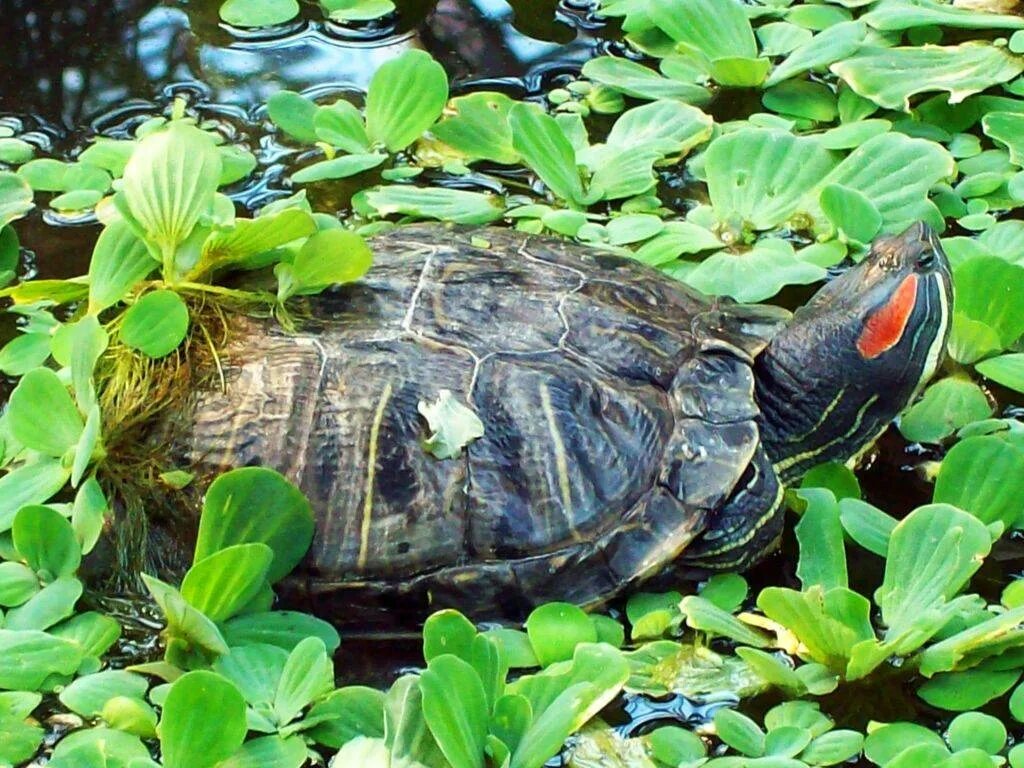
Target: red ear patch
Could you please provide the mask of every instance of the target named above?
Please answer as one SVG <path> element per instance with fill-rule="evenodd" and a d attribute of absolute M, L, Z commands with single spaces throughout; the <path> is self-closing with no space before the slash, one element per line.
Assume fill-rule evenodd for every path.
<path fill-rule="evenodd" d="M 916 274 L 909 274 L 898 287 L 889 301 L 868 318 L 857 342 L 857 349 L 864 359 L 873 359 L 897 344 L 903 335 L 908 321 L 916 302 L 918 278 Z"/>

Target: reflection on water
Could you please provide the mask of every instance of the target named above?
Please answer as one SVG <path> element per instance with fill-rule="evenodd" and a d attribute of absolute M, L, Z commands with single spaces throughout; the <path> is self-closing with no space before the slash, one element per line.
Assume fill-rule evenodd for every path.
<path fill-rule="evenodd" d="M 106 112 L 136 100 L 152 109 L 154 101 L 164 103 L 182 89 L 198 91 L 206 101 L 251 109 L 279 89 L 307 90 L 315 86 L 343 86 L 365 89 L 378 65 L 409 47 L 425 48 L 445 65 L 453 80 L 489 78 L 527 78 L 581 64 L 595 52 L 603 25 L 594 19 L 592 0 L 513 0 L 511 5 L 502 0 L 400 0 L 398 13 L 377 22 L 348 26 L 324 20 L 313 6 L 304 6 L 304 16 L 282 27 L 252 31 L 234 29 L 218 21 L 219 0 L 111 0 L 102 4 L 86 0 L 0 0 L 0 13 L 4 19 L 5 54 L 0 61 L 0 114 L 33 115 L 67 130 L 88 125 Z"/>

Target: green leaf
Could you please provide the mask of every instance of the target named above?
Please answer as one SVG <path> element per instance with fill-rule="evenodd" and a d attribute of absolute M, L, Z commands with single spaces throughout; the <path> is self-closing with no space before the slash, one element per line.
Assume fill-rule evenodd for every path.
<path fill-rule="evenodd" d="M 883 0 L 862 17 L 865 22 L 875 29 L 886 31 L 897 31 L 926 26 L 941 26 L 965 29 L 1024 29 L 1024 19 L 1018 16 L 997 14 L 985 12 L 985 8 L 975 8 L 959 7 L 929 0 L 916 0 L 912 3 L 901 0 Z"/>
<path fill-rule="evenodd" d="M 81 562 L 82 553 L 71 525 L 66 518 L 52 508 L 44 506 L 25 506 L 15 515 L 12 532 L 14 546 L 30 568 L 40 575 L 44 583 L 58 578 L 74 576 Z"/>
<path fill-rule="evenodd" d="M 121 627 L 114 618 L 94 612 L 79 613 L 69 620 L 49 629 L 49 633 L 67 640 L 80 649 L 86 658 L 95 660 L 97 669 L 100 665 L 98 660 L 120 639 Z"/>
<path fill-rule="evenodd" d="M 219 768 L 299 768 L 307 763 L 308 755 L 306 744 L 300 736 L 293 736 L 286 738 L 276 735 L 270 735 L 248 741 L 228 759 L 218 764 Z M 373 768 L 363 763 L 354 763 L 368 768 Z M 345 765 L 344 761 L 338 760 L 339 765 Z"/>
<path fill-rule="evenodd" d="M 135 235 L 129 225 L 123 221 L 115 221 L 105 228 L 96 242 L 89 267 L 89 313 L 96 314 L 122 300 L 138 283 L 144 279 L 157 267 L 157 263 L 151 256 L 144 242 Z"/>
<path fill-rule="evenodd" d="M 263 543 L 236 544 L 219 550 L 195 562 L 186 574 L 181 587 L 181 595 L 194 607 L 215 622 L 222 622 L 234 616 L 252 600 L 263 587 L 273 558 L 273 551 Z"/>
<path fill-rule="evenodd" d="M 45 368 L 37 368 L 25 374 L 10 396 L 7 415 L 9 429 L 18 442 L 28 448 L 56 458 L 62 457 L 77 444 L 85 425 L 67 389 L 54 372 Z"/>
<path fill-rule="evenodd" d="M 49 765 L 55 768 L 127 768 L 130 764 L 135 768 L 151 768 L 149 751 L 139 738 L 133 735 L 105 727 L 95 727 L 78 730 L 68 734 L 57 745 L 53 752 Z"/>
<path fill-rule="evenodd" d="M 929 704 L 940 709 L 961 712 L 965 712 L 979 708 L 1010 690 L 1019 681 L 1021 674 L 1020 670 L 994 671 L 975 669 L 951 673 L 942 673 L 925 682 L 917 691 L 918 695 Z"/>
<path fill-rule="evenodd" d="M 1008 528 L 1014 527 L 1021 518 L 1022 511 L 1020 501 L 1024 494 L 1024 453 L 996 435 L 967 437 L 955 445 L 943 459 L 935 484 L 934 499 L 935 503 L 947 503 L 969 512 L 987 525 L 1000 520 Z"/>
<path fill-rule="evenodd" d="M 745 578 L 738 574 L 724 573 L 711 576 L 700 588 L 699 593 L 702 598 L 712 603 L 724 611 L 731 613 L 736 611 L 741 607 L 748 596 L 749 586 Z"/>
<path fill-rule="evenodd" d="M 450 390 L 442 389 L 433 403 L 419 401 L 418 410 L 427 422 L 431 433 L 424 443 L 424 449 L 440 460 L 457 458 L 469 443 L 483 436 L 484 432 L 484 425 L 477 415 L 457 399 Z"/>
<path fill-rule="evenodd" d="M 827 274 L 824 268 L 799 259 L 789 241 L 776 238 L 767 238 L 758 241 L 750 250 L 743 252 L 719 251 L 682 274 L 682 280 L 707 295 L 726 295 L 742 302 L 757 302 L 773 296 L 787 284 L 806 284 L 822 280 Z"/>
<path fill-rule="evenodd" d="M 355 232 L 342 229 L 332 229 L 318 232 L 308 239 L 290 263 L 281 263 L 275 270 L 279 282 L 278 299 L 282 303 L 294 295 L 309 295 L 319 293 L 333 285 L 352 282 L 363 276 L 371 266 L 372 254 L 365 241 Z"/>
<path fill-rule="evenodd" d="M 838 501 L 847 498 L 859 499 L 861 495 L 860 485 L 855 473 L 844 464 L 837 462 L 825 462 L 814 467 L 805 474 L 801 481 L 800 489 L 823 488 L 831 491 Z"/>
<path fill-rule="evenodd" d="M 534 105 L 519 102 L 509 110 L 509 122 L 512 132 L 513 145 L 525 164 L 535 172 L 554 195 L 576 207 L 585 207 L 588 201 L 576 162 L 575 150 L 557 122 Z"/>
<path fill-rule="evenodd" d="M 67 340 L 71 348 L 70 360 L 72 387 L 80 411 L 97 420 L 94 428 L 99 429 L 98 415 L 92 416 L 97 404 L 96 394 L 93 382 L 93 376 L 97 363 L 109 346 L 109 336 L 94 315 L 87 315 L 75 323 L 64 325 L 61 331 L 68 334 Z M 92 450 L 83 453 L 80 446 L 78 459 L 88 460 L 92 454 Z M 73 479 L 73 485 L 77 485 L 77 479 Z M 86 432 L 89 426 L 87 419 Z"/>
<path fill-rule="evenodd" d="M 612 88 L 624 94 L 637 98 L 654 100 L 659 99 L 675 99 L 692 104 L 703 104 L 710 100 L 710 94 L 707 89 L 694 83 L 684 82 L 666 77 L 643 65 L 628 59 L 610 56 L 599 56 L 586 62 L 583 67 L 582 74 L 593 81 Z"/>
<path fill-rule="evenodd" d="M 800 547 L 800 556 L 796 574 L 805 590 L 817 585 L 827 591 L 832 588 L 848 586 L 847 564 L 839 506 L 833 494 L 826 489 L 802 489 L 798 495 L 807 502 L 808 506 L 795 530 Z"/>
<path fill-rule="evenodd" d="M 822 210 L 836 228 L 852 239 L 862 243 L 869 243 L 881 229 L 882 217 L 872 202 L 860 192 L 837 184 L 828 184 L 822 190 L 819 200 Z"/>
<path fill-rule="evenodd" d="M 884 133 L 868 140 L 857 148 L 825 176 L 814 189 L 803 198 L 800 207 L 817 220 L 824 218 L 818 208 L 821 191 L 826 186 L 834 184 L 856 191 L 869 200 L 882 217 L 885 231 L 901 231 L 914 222 L 928 217 L 933 208 L 928 199 L 929 190 L 939 181 L 954 174 L 956 166 L 954 159 L 941 145 L 921 139 L 910 138 L 899 133 Z"/>
<path fill-rule="evenodd" d="M 382 153 L 358 154 L 346 155 L 335 159 L 322 161 L 306 167 L 293 174 L 292 181 L 297 184 L 311 183 L 320 181 L 346 178 L 356 175 L 380 165 L 387 159 L 387 155 Z"/>
<path fill-rule="evenodd" d="M 732 57 L 753 58 L 757 56 L 757 43 L 749 20 L 742 6 L 734 0 L 650 0 L 646 9 L 653 22 L 683 49 L 695 52 L 708 61 Z M 715 19 L 714 25 L 706 23 L 709 18 Z"/>
<path fill-rule="evenodd" d="M 947 731 L 947 736 L 951 749 L 955 752 L 967 749 L 980 749 L 991 755 L 996 755 L 1006 746 L 1007 736 L 1007 730 L 1005 726 L 998 718 L 979 712 L 971 712 L 957 716 L 950 724 Z"/>
<path fill-rule="evenodd" d="M 167 768 L 207 768 L 232 755 L 242 744 L 246 734 L 245 703 L 237 688 L 223 677 L 209 671 L 194 671 L 184 675 L 172 684 L 163 706 L 162 717 L 158 727 L 163 764 Z"/>
<path fill-rule="evenodd" d="M 993 85 L 1009 81 L 1024 71 L 1024 62 L 1004 50 L 982 42 L 968 42 L 955 46 L 937 46 L 894 48 L 866 48 L 857 54 L 831 66 L 832 71 L 847 82 L 854 91 L 885 108 L 910 112 L 910 96 L 931 91 L 946 91 L 950 93 L 949 102 L 954 104 Z"/>
<path fill-rule="evenodd" d="M 400 214 L 423 218 L 431 218 L 462 224 L 478 225 L 487 224 L 501 218 L 504 212 L 503 200 L 493 195 L 446 188 L 420 188 L 404 185 L 389 185 L 366 191 L 367 203 L 382 216 Z"/>
<path fill-rule="evenodd" d="M 13 377 L 22 376 L 31 370 L 42 366 L 50 356 L 51 338 L 47 333 L 26 333 L 18 336 L 6 344 L 0 351 L 0 372 Z"/>
<path fill-rule="evenodd" d="M 189 310 L 177 293 L 164 289 L 147 293 L 127 310 L 122 316 L 120 328 L 120 338 L 125 345 L 152 358 L 160 358 L 169 354 L 179 347 L 186 337 L 189 329 Z"/>
<path fill-rule="evenodd" d="M 954 270 L 955 293 L 953 327 L 949 343 L 950 352 L 959 362 L 972 362 L 989 352 L 1009 348 L 1024 332 L 1024 268 L 994 257 L 980 256 L 969 259 Z M 980 324 L 992 332 L 981 344 L 973 334 L 972 324 Z M 988 348 L 993 342 L 1001 348 L 994 350 Z"/>
<path fill-rule="evenodd" d="M 40 631 L 16 631 L 0 628 L 0 656 L 6 660 L 16 659 L 17 663 L 0 665 L 0 689 L 27 691 L 39 690 L 45 680 L 53 675 L 73 675 L 84 657 L 80 649 L 73 643 Z"/>
<path fill-rule="evenodd" d="M 72 528 L 82 554 L 87 554 L 92 551 L 100 537 L 109 509 L 107 500 L 99 484 L 93 476 L 80 485 L 74 501 L 71 520 Z"/>
<path fill-rule="evenodd" d="M 437 121 L 448 99 L 448 79 L 443 67 L 426 52 L 414 49 L 407 51 L 383 64 L 376 72 L 369 85 L 365 109 L 367 133 L 372 142 L 384 144 L 390 152 L 397 152 L 409 146 Z"/>
<path fill-rule="evenodd" d="M 274 94 L 267 100 L 267 107 L 270 118 L 278 127 L 292 138 L 304 144 L 313 144 L 319 141 L 319 137 L 314 127 L 314 123 L 318 108 L 315 102 L 295 92 L 284 90 Z"/>
<path fill-rule="evenodd" d="M 1024 139 L 1021 134 L 1024 130 L 1024 114 L 1009 112 L 988 112 L 982 119 L 982 125 L 984 133 L 1007 147 L 1011 162 L 1018 166 L 1024 166 Z"/>
<path fill-rule="evenodd" d="M 0 171 L 0 228 L 22 217 L 34 208 L 33 197 L 33 191 L 28 182 L 18 175 L 5 171 Z"/>
<path fill-rule="evenodd" d="M 709 600 L 698 596 L 690 595 L 681 600 L 680 609 L 686 617 L 687 626 L 710 634 L 728 638 L 737 642 L 759 648 L 768 647 L 770 644 L 766 636 L 738 619 Z"/>
<path fill-rule="evenodd" d="M 0 138 L 0 162 L 6 163 L 12 165 L 19 165 L 28 162 L 34 157 L 35 151 L 35 147 L 31 144 L 23 140 L 15 138 Z"/>
<path fill-rule="evenodd" d="M 185 640 L 201 654 L 214 657 L 228 653 L 229 649 L 220 631 L 214 623 L 186 601 L 178 590 L 154 578 L 142 573 L 143 582 L 166 617 L 168 635 Z"/>
<path fill-rule="evenodd" d="M 390 0 L 320 0 L 320 4 L 333 21 L 366 21 L 380 18 L 395 11 L 395 4 Z"/>
<path fill-rule="evenodd" d="M 291 723 L 307 706 L 331 691 L 334 686 L 334 668 L 323 641 L 316 637 L 310 637 L 299 643 L 290 653 L 283 669 L 274 699 L 273 709 L 279 723 Z"/>
<path fill-rule="evenodd" d="M 103 137 L 97 137 L 92 145 L 79 155 L 79 161 L 98 168 L 104 169 L 115 178 L 121 177 L 127 164 L 135 150 L 138 143 L 132 140 L 116 140 Z"/>
<path fill-rule="evenodd" d="M 574 733 L 616 697 L 629 676 L 629 667 L 623 656 L 609 646 L 584 644 L 577 646 L 571 665 L 567 662 L 554 665 L 539 674 L 521 678 L 508 687 L 510 694 L 525 697 L 534 716 L 529 728 L 523 733 L 512 755 L 510 768 L 540 768 L 560 751 L 567 737 Z"/>
<path fill-rule="evenodd" d="M 767 109 L 790 118 L 795 118 L 820 123 L 830 123 L 836 119 L 838 110 L 836 96 L 831 89 L 821 84 L 802 80 L 792 80 L 781 83 L 767 90 L 762 97 L 762 102 Z"/>
<path fill-rule="evenodd" d="M 55 459 L 45 459 L 21 466 L 0 477 L 0 532 L 9 530 L 16 514 L 24 505 L 41 504 L 47 501 L 65 486 L 72 472 Z"/>
<path fill-rule="evenodd" d="M 987 378 L 1009 388 L 1024 393 L 1024 353 L 1012 353 L 989 359 L 978 363 L 975 367 L 977 371 Z"/>
<path fill-rule="evenodd" d="M 470 664 L 452 655 L 442 655 L 431 660 L 420 679 L 422 694 L 423 715 L 439 747 L 453 768 L 483 768 L 489 715 L 484 688 L 477 673 Z M 451 691 L 458 691 L 458 696 L 452 696 Z"/>
<path fill-rule="evenodd" d="M 310 213 L 296 208 L 290 208 L 276 213 L 263 215 L 255 219 L 237 219 L 232 227 L 211 233 L 203 243 L 200 258 L 189 274 L 189 279 L 194 280 L 216 271 L 234 268 L 247 269 L 266 266 L 265 259 L 258 258 L 275 249 L 314 234 L 317 230 L 316 221 Z"/>
<path fill-rule="evenodd" d="M 606 144 L 635 151 L 641 147 L 649 147 L 665 155 L 681 154 L 706 141 L 711 137 L 713 120 L 700 109 L 674 101 L 662 100 L 628 110 L 617 119 L 606 139 Z"/>
<path fill-rule="evenodd" d="M 250 467 L 230 471 L 220 476 L 210 486 L 205 497 L 195 549 L 195 563 L 233 545 L 258 543 L 268 545 L 275 555 L 266 578 L 274 584 L 293 570 L 309 548 L 313 534 L 313 515 L 308 501 L 298 489 L 277 472 L 266 468 Z"/>
<path fill-rule="evenodd" d="M 843 527 L 853 540 L 865 549 L 881 557 L 886 556 L 892 531 L 898 523 L 896 519 L 873 506 L 858 499 L 849 498 L 840 500 L 840 516 Z"/>
<path fill-rule="evenodd" d="M 764 129 L 742 129 L 713 140 L 704 156 L 709 195 L 716 215 L 720 221 L 739 220 L 758 230 L 771 229 L 783 223 L 798 210 L 805 190 L 816 187 L 836 165 L 832 155 L 813 138 L 797 137 L 781 131 Z M 762 264 L 753 268 L 763 273 L 766 265 Z M 758 296 L 763 299 L 773 294 Z"/>
<path fill-rule="evenodd" d="M 75 606 L 83 591 L 83 585 L 77 579 L 64 577 L 54 580 L 20 606 L 9 611 L 6 617 L 4 626 L 10 630 L 46 630 L 63 620 L 73 615 Z"/>
<path fill-rule="evenodd" d="M 456 114 L 439 122 L 430 129 L 434 136 L 464 156 L 468 162 L 484 159 L 503 164 L 512 164 L 518 162 L 518 155 L 513 146 L 512 133 L 508 121 L 508 114 L 515 101 L 500 92 L 479 91 L 452 100 L 450 105 Z"/>
<path fill-rule="evenodd" d="M 231 647 L 255 644 L 270 644 L 290 652 L 295 647 L 305 638 L 315 636 L 323 640 L 329 652 L 333 654 L 340 644 L 340 639 L 336 630 L 329 624 L 308 614 L 286 611 L 273 611 L 241 615 L 230 620 L 223 625 L 224 635 Z"/>
<path fill-rule="evenodd" d="M 863 43 L 867 34 L 867 26 L 861 21 L 846 21 L 829 26 L 798 47 L 782 62 L 777 65 L 765 82 L 765 87 L 771 87 L 810 70 L 820 68 L 848 58 L 857 52 Z"/>
<path fill-rule="evenodd" d="M 979 567 L 991 548 L 991 537 L 985 525 L 968 513 L 946 504 L 933 504 L 918 508 L 896 526 L 890 539 L 883 583 L 875 593 L 875 600 L 881 609 L 883 621 L 895 636 L 912 625 L 920 616 L 950 600 L 960 591 Z"/>
<path fill-rule="evenodd" d="M 914 442 L 938 443 L 967 424 L 988 417 L 992 410 L 985 392 L 968 378 L 949 377 L 930 385 L 925 391 L 921 400 L 913 405 L 900 419 L 899 428 L 904 437 Z"/>
<path fill-rule="evenodd" d="M 333 748 L 340 748 L 344 743 L 361 736 L 380 738 L 384 736 L 384 693 L 373 688 L 358 686 L 347 686 L 334 691 L 314 705 L 307 714 L 306 721 L 318 723 L 304 733 L 318 743 Z"/>
<path fill-rule="evenodd" d="M 342 98 L 330 105 L 318 107 L 313 117 L 313 127 L 319 139 L 352 154 L 363 155 L 370 151 L 370 144 L 362 114 L 354 105 Z"/>
<path fill-rule="evenodd" d="M 10 225 L 0 225 L 0 272 L 9 273 L 16 271 L 20 263 L 20 242 L 14 227 Z M 13 273 L 9 276 L 13 279 Z M 0 281 L 1 286 L 4 281 Z"/>
<path fill-rule="evenodd" d="M 221 158 L 210 135 L 186 123 L 172 122 L 163 130 L 148 135 L 142 140 L 126 166 L 122 182 L 122 189 L 127 207 L 135 220 L 142 228 L 147 239 L 161 256 L 164 270 L 164 279 L 172 282 L 178 278 L 179 269 L 175 259 L 177 250 L 191 234 L 201 217 L 212 205 L 221 173 Z"/>
<path fill-rule="evenodd" d="M 869 732 L 864 745 L 866 757 L 878 766 L 886 765 L 901 753 L 911 747 L 930 746 L 945 750 L 945 745 L 940 735 L 923 726 L 906 722 L 887 724 Z"/>
<path fill-rule="evenodd" d="M 219 13 L 221 20 L 236 27 L 248 28 L 272 26 L 283 24 L 296 17 L 299 13 L 299 6 L 297 0 L 226 0 L 220 6 Z"/>
<path fill-rule="evenodd" d="M 40 590 L 39 579 L 33 570 L 22 563 L 10 561 L 0 562 L 0 606 L 9 607 L 14 607 L 24 603 Z"/>
<path fill-rule="evenodd" d="M 713 719 L 717 733 L 720 739 L 730 747 L 743 754 L 750 757 L 760 757 L 765 754 L 766 742 L 766 734 L 753 720 L 733 709 L 722 708 L 716 711 Z"/>
<path fill-rule="evenodd" d="M 548 603 L 533 610 L 526 621 L 526 628 L 533 650 L 542 666 L 546 667 L 556 662 L 572 659 L 577 646 L 582 643 L 594 643 L 597 639 L 594 625 L 583 611 L 576 606 L 566 603 Z"/>
<path fill-rule="evenodd" d="M 451 609 L 434 612 L 426 621 L 423 628 L 423 657 L 428 664 L 433 658 L 445 654 L 451 654 L 468 662 L 472 662 L 472 644 L 478 633 L 476 626 L 458 611 Z"/>
<path fill-rule="evenodd" d="M 59 693 L 60 702 L 70 710 L 88 719 L 99 716 L 107 702 L 114 697 L 144 698 L 149 686 L 147 681 L 144 677 L 121 670 L 110 670 L 78 678 Z"/>

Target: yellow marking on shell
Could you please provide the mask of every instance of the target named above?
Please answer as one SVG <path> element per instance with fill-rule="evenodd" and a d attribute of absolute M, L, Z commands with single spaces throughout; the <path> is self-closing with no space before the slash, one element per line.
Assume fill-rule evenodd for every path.
<path fill-rule="evenodd" d="M 872 395 L 859 410 L 850 429 L 843 434 L 827 442 L 815 450 L 804 452 L 784 459 L 775 465 L 776 472 L 782 477 L 787 469 L 822 454 L 829 448 L 854 436 L 858 430 L 865 414 L 870 407 L 879 399 L 879 395 Z"/>
<path fill-rule="evenodd" d="M 360 534 L 360 546 L 358 558 L 358 567 L 361 571 L 367 565 L 370 527 L 371 528 L 377 453 L 380 433 L 386 406 L 390 399 L 392 392 L 392 385 L 389 380 L 385 385 L 378 403 L 370 433 L 367 460 L 367 471 L 365 489 L 365 496 Z"/>
<path fill-rule="evenodd" d="M 542 407 L 552 439 L 553 446 L 555 453 L 555 461 L 563 510 L 568 525 L 574 539 L 580 540 L 580 536 L 576 529 L 572 519 L 572 500 L 567 457 L 563 438 L 559 430 L 548 387 L 542 383 L 539 389 Z"/>

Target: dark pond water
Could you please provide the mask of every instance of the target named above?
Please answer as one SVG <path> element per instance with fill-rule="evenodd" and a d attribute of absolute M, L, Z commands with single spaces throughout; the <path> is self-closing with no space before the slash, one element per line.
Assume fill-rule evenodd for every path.
<path fill-rule="evenodd" d="M 292 24 L 257 34 L 226 28 L 217 18 L 218 0 L 104 0 L 0 0 L 3 45 L 0 57 L 0 125 L 8 125 L 47 153 L 74 158 L 94 135 L 123 136 L 148 117 L 165 113 L 174 98 L 183 95 L 205 118 L 217 120 L 225 137 L 256 152 L 260 165 L 253 177 L 230 192 L 240 206 L 252 209 L 289 192 L 284 172 L 303 159 L 276 142 L 260 104 L 284 87 L 317 96 L 363 90 L 379 64 L 411 47 L 424 48 L 445 65 L 456 91 L 482 85 L 519 96 L 540 93 L 574 72 L 590 57 L 618 47 L 618 29 L 595 18 L 591 0 L 400 0 L 398 15 L 376 23 L 348 27 L 323 21 L 312 5 Z M 24 249 L 24 274 L 58 277 L 84 273 L 99 228 L 92 219 L 62 221 L 39 211 L 17 225 Z M 929 500 L 931 489 L 918 468 L 933 456 L 907 445 L 893 431 L 882 439 L 861 476 L 868 500 L 897 515 Z M 399 669 L 419 661 L 418 641 L 412 636 L 391 638 L 346 636 L 336 664 L 342 681 L 387 685 Z M 868 720 L 932 716 L 898 681 L 883 691 L 847 690 L 824 704 L 844 724 L 862 728 Z M 700 722 L 706 712 L 679 697 L 659 703 L 636 698 L 625 701 L 609 717 L 626 731 L 641 729 L 653 721 Z M 130 624 L 123 653 L 133 656 L 150 652 L 154 618 L 138 613 L 131 604 L 109 604 Z M 787 540 L 782 550 L 749 574 L 755 592 L 760 585 L 794 582 L 794 542 Z M 880 561 L 866 554 L 850 564 L 854 585 L 867 594 L 880 582 Z M 1020 568 L 1020 545 L 1012 540 L 990 576 L 981 575 L 982 588 L 996 589 L 1006 570 Z M 718 117 L 742 115 L 757 108 L 742 93 L 712 106 Z M 343 211 L 348 201 L 344 188 L 319 192 L 318 207 Z M 687 204 L 685 179 L 668 178 L 663 197 L 682 208 Z M 810 288 L 785 292 L 781 301 L 793 307 L 808 297 Z M 14 332 L 12 317 L 0 315 L 0 342 Z"/>

